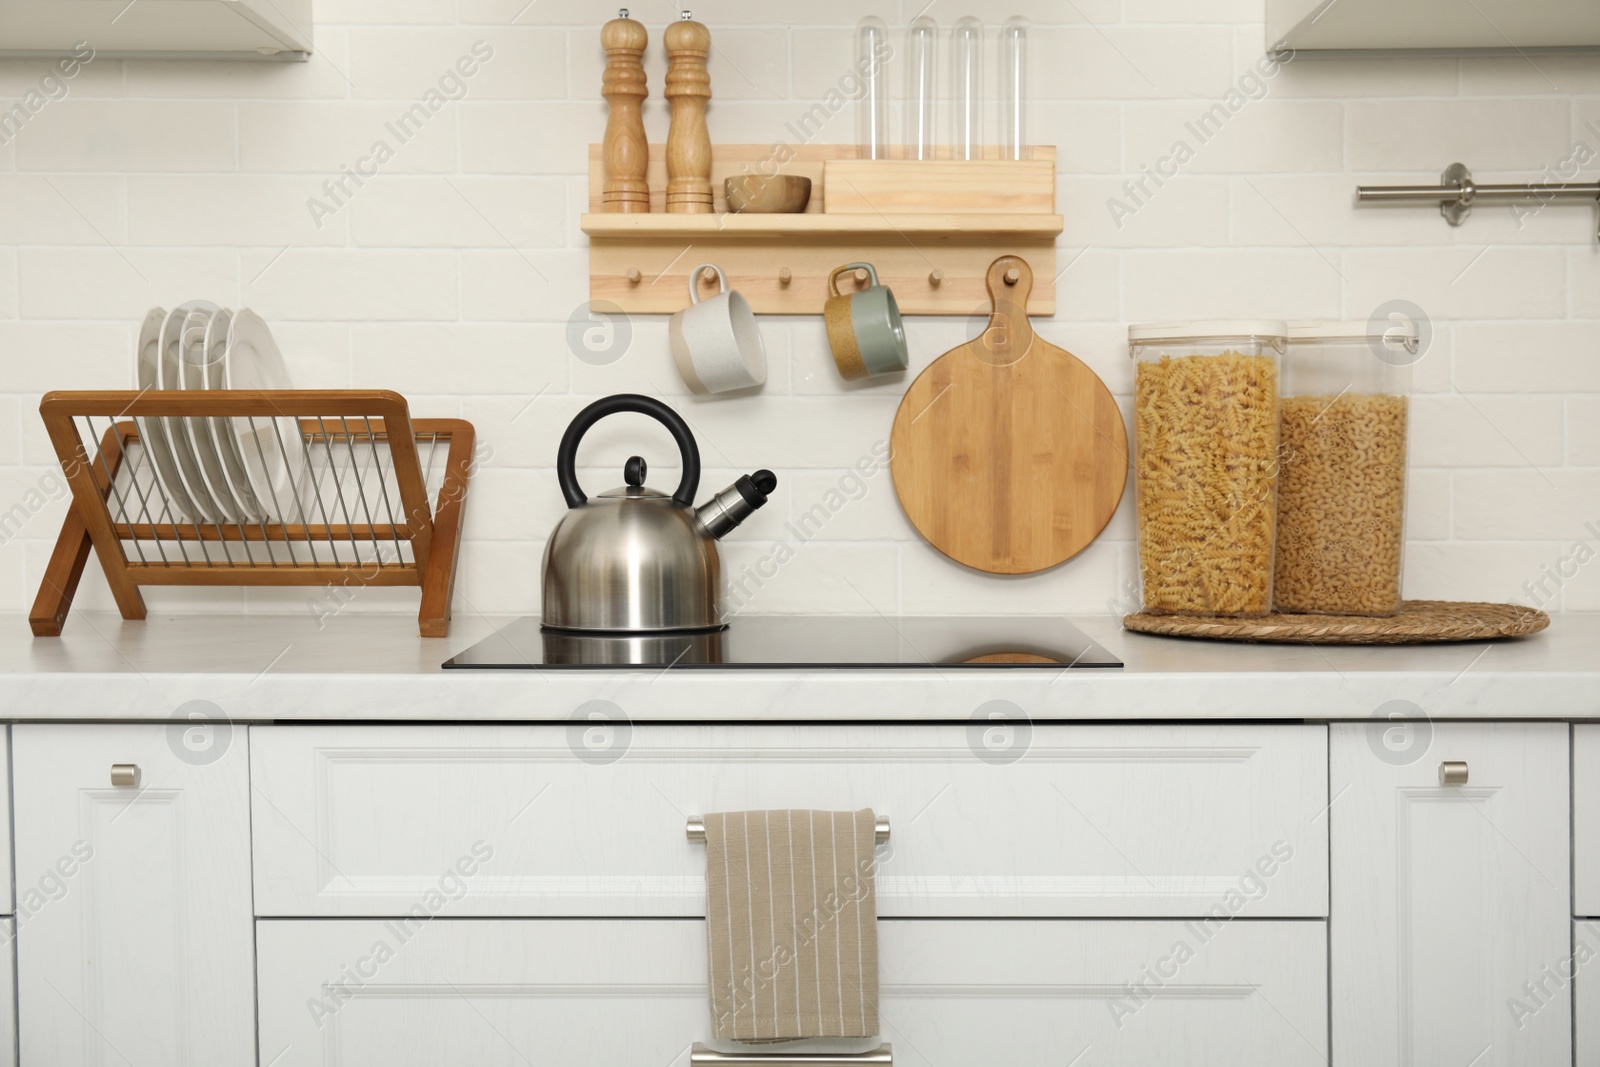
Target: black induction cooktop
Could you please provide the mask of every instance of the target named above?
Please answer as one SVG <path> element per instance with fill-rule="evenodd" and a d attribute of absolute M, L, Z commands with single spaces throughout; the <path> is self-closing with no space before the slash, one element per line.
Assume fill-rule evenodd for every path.
<path fill-rule="evenodd" d="M 1028 617 L 740 616 L 722 630 L 698 633 L 590 635 L 542 630 L 536 617 L 525 618 L 499 627 L 495 633 L 444 663 L 444 669 L 797 669 L 1007 669 L 1120 668 L 1123 663 L 1062 617 Z"/>

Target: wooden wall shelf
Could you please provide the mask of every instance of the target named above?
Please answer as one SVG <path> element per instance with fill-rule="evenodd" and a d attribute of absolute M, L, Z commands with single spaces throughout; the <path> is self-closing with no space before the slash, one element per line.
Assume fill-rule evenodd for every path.
<path fill-rule="evenodd" d="M 590 239 L 591 301 L 608 301 L 631 313 L 672 313 L 687 305 L 688 273 L 701 263 L 716 262 L 757 313 L 821 314 L 829 271 L 847 262 L 872 262 L 906 314 L 971 315 L 990 306 L 984 280 L 988 264 L 1007 252 L 1027 257 L 1038 279 L 1029 306 L 1037 314 L 1055 313 L 1056 240 L 1063 229 L 1062 216 L 1046 211 L 1011 213 L 976 204 L 971 212 L 945 213 L 880 211 L 827 214 L 823 200 L 823 171 L 826 161 L 857 159 L 854 145 L 805 145 L 776 150 L 772 145 L 724 145 L 714 148 L 712 182 L 715 194 L 714 215 L 667 214 L 664 209 L 665 167 L 662 145 L 652 145 L 647 179 L 653 192 L 651 213 L 605 213 L 600 210 L 604 176 L 600 145 L 590 145 L 589 213 L 582 215 L 581 227 Z M 728 214 L 723 193 L 723 179 L 744 173 L 777 173 L 808 175 L 813 181 L 812 202 L 799 214 Z M 1054 168 L 1055 148 L 1036 146 L 1022 166 L 1036 175 L 1042 162 Z M 983 162 L 986 172 L 1009 165 L 995 158 Z M 710 293 L 715 281 L 701 284 Z"/>
<path fill-rule="evenodd" d="M 851 237 L 889 233 L 935 237 L 979 233 L 990 235 L 1015 235 L 1024 239 L 1053 238 L 1061 232 L 1061 216 L 1049 214 L 904 214 L 882 215 L 850 214 L 736 214 L 702 215 L 611 214 L 586 214 L 583 218 L 583 231 L 592 237 L 638 238 L 724 234 L 746 238 L 817 236 Z"/>

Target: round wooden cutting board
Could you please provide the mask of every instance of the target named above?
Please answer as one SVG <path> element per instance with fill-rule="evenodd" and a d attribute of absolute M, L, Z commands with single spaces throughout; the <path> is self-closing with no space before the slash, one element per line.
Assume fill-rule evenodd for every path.
<path fill-rule="evenodd" d="M 1079 359 L 1033 333 L 1025 307 L 1034 276 L 1024 259 L 1004 255 L 989 266 L 986 283 L 994 307 L 987 329 L 979 337 L 942 355 L 921 373 L 906 392 L 893 424 L 891 470 L 901 505 L 922 536 L 945 555 L 974 569 L 1020 575 L 1050 568 L 1078 554 L 1098 536 L 1112 516 L 1124 491 L 1128 462 L 1126 430 L 1114 398 L 1100 378 Z"/>

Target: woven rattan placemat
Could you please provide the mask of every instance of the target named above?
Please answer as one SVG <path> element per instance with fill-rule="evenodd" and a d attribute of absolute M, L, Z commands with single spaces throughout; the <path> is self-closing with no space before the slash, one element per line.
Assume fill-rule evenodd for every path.
<path fill-rule="evenodd" d="M 1276 614 L 1255 618 L 1167 615 L 1140 612 L 1123 617 L 1123 626 L 1131 631 L 1161 635 L 1262 642 L 1329 644 L 1401 644 L 1482 640 L 1530 635 L 1547 628 L 1551 621 L 1545 612 L 1512 604 L 1435 601 L 1406 601 L 1397 616 L 1376 618 L 1367 616 Z"/>

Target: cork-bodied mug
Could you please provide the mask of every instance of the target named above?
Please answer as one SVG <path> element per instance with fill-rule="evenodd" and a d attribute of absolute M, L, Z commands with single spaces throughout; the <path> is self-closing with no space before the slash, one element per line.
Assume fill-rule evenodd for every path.
<path fill-rule="evenodd" d="M 850 263 L 830 272 L 824 313 L 829 341 L 835 363 L 843 378 L 851 380 L 904 371 L 909 365 L 907 342 L 898 306 L 891 290 L 880 283 L 875 268 L 868 263 Z M 842 273 L 863 268 L 868 274 L 869 286 L 850 294 L 839 293 L 838 280 Z"/>
<path fill-rule="evenodd" d="M 692 391 L 703 394 L 728 392 L 762 385 L 766 377 L 766 358 L 762 339 L 754 314 L 743 295 L 730 289 L 722 269 L 712 264 L 701 264 L 689 274 L 690 305 L 674 314 L 669 323 L 670 346 L 679 372 Z M 701 300 L 697 285 L 703 271 L 713 271 L 720 287 L 718 294 Z"/>

